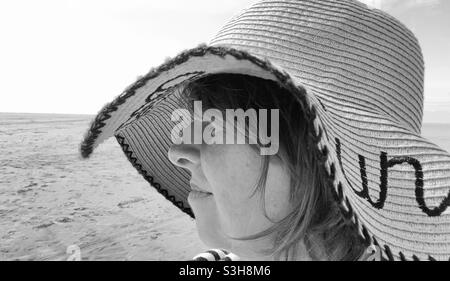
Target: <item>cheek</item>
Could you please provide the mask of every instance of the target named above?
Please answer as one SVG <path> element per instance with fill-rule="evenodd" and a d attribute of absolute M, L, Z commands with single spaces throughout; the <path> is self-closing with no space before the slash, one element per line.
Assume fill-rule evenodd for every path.
<path fill-rule="evenodd" d="M 205 176 L 211 185 L 212 190 L 215 195 L 220 195 L 220 197 L 236 203 L 240 203 L 251 195 L 260 172 L 261 161 L 259 156 L 249 147 L 245 145 L 211 145 L 202 152 L 202 166 Z"/>
<path fill-rule="evenodd" d="M 217 205 L 218 215 L 228 235 L 235 236 L 240 236 L 251 235 L 266 229 L 272 224 L 264 215 L 262 200 L 260 192 L 254 193 L 261 173 L 262 157 L 253 150 L 247 145 L 212 145 L 202 151 L 202 169 L 214 195 L 214 199 Z M 271 163 L 269 167 L 265 197 L 266 198 L 265 205 L 267 213 L 271 219 L 278 219 L 284 216 L 286 212 L 289 188 L 289 182 L 288 177 L 281 168 L 277 168 Z"/>
<path fill-rule="evenodd" d="M 290 175 L 288 171 L 280 159 L 274 158 L 270 161 L 265 191 L 265 205 L 267 214 L 272 220 L 277 221 L 281 220 L 287 216 L 292 207 L 289 199 L 290 197 Z"/>
<path fill-rule="evenodd" d="M 250 215 L 251 211 L 257 203 L 254 199 L 258 199 L 258 195 L 251 197 L 254 190 L 260 173 L 261 157 L 247 145 L 210 145 L 202 151 L 201 157 L 202 169 L 214 195 L 219 213 L 224 221 L 224 224 L 229 226 L 233 223 L 235 225 L 245 220 L 246 216 Z"/>

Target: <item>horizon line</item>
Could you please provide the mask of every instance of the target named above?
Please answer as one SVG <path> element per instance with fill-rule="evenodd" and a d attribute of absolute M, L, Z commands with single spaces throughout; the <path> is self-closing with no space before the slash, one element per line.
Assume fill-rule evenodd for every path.
<path fill-rule="evenodd" d="M 10 114 L 21 115 L 19 114 L 28 115 L 34 115 L 32 114 L 41 115 L 66 115 L 79 116 L 94 117 L 99 113 L 71 113 L 51 112 L 6 112 L 0 111 L 0 114 Z M 450 124 L 450 120 L 445 120 L 440 121 L 434 120 L 425 120 L 424 118 L 422 124 Z M 424 111 L 424 117 L 426 113 L 450 113 L 446 111 Z"/>
<path fill-rule="evenodd" d="M 0 113 L 15 114 L 58 114 L 77 115 L 97 115 L 100 111 L 96 113 L 80 113 L 60 112 L 33 112 L 7 111 L 0 111 Z M 424 110 L 423 113 L 449 113 L 450 115 L 450 109 L 448 110 Z"/>

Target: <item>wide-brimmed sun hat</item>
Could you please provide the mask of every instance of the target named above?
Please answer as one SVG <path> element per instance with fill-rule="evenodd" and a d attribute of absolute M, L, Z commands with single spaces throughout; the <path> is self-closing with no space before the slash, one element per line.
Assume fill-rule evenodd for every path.
<path fill-rule="evenodd" d="M 81 145 L 81 153 L 86 159 L 98 145 L 110 137 L 115 136 L 130 162 L 151 185 L 183 211 L 194 216 L 186 199 L 190 190 L 188 172 L 170 163 L 167 152 L 171 144 L 170 132 L 174 125 L 170 118 L 172 111 L 181 105 L 180 89 L 185 83 L 211 74 L 224 73 L 238 73 L 276 81 L 299 97 L 306 111 L 307 119 L 313 129 L 310 133 L 316 144 L 316 150 L 328 175 L 336 199 L 344 215 L 358 226 L 359 233 L 367 242 L 380 248 L 384 257 L 390 260 L 450 260 L 450 192 L 450 154 L 421 136 L 424 94 L 424 62 L 419 44 L 413 33 L 396 19 L 381 11 L 352 0 L 266 0 L 256 3 L 230 20 L 208 44 L 185 51 L 142 77 L 102 109 L 93 121 Z"/>

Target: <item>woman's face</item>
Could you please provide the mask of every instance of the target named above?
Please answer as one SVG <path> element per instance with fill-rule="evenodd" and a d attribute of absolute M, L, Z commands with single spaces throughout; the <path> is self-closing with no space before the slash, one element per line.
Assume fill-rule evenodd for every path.
<path fill-rule="evenodd" d="M 254 192 L 262 171 L 263 157 L 248 144 L 189 144 L 171 145 L 169 152 L 169 158 L 173 164 L 188 170 L 191 175 L 191 187 L 193 191 L 189 194 L 188 201 L 195 215 L 198 232 L 201 239 L 208 247 L 228 249 L 242 258 L 261 260 L 265 258 L 258 253 L 262 250 L 269 249 L 274 245 L 269 236 L 261 239 L 244 241 L 232 239 L 253 235 L 265 230 L 286 216 L 290 210 L 289 198 L 290 186 L 290 176 L 279 156 L 272 156 L 269 164 L 264 199 L 260 191 Z M 265 216 L 264 207 L 268 217 Z"/>

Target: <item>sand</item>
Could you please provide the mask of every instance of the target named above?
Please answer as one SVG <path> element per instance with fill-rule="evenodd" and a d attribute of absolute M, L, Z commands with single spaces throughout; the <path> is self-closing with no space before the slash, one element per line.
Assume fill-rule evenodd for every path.
<path fill-rule="evenodd" d="M 98 148 L 89 160 L 82 160 L 78 153 L 78 146 L 93 116 L 73 115 L 26 114 L 0 114 L 0 260 L 66 260 L 74 255 L 67 254 L 67 248 L 72 245 L 79 247 L 82 260 L 189 260 L 195 255 L 207 249 L 198 239 L 193 220 L 173 206 L 151 187 L 135 170 L 127 160 L 116 141 L 112 138 Z M 423 134 L 450 152 L 450 124 L 430 124 L 424 126 Z"/>
<path fill-rule="evenodd" d="M 90 160 L 82 160 L 78 153 L 78 146 L 91 120 L 91 116 L 31 114 L 0 114 L 0 260 L 65 260 L 72 256 L 66 253 L 68 246 L 75 245 L 79 247 L 82 260 L 189 260 L 205 248 L 198 239 L 195 228 L 195 222 L 168 202 L 147 183 L 129 163 L 116 141 L 112 138 L 99 147 Z"/>

